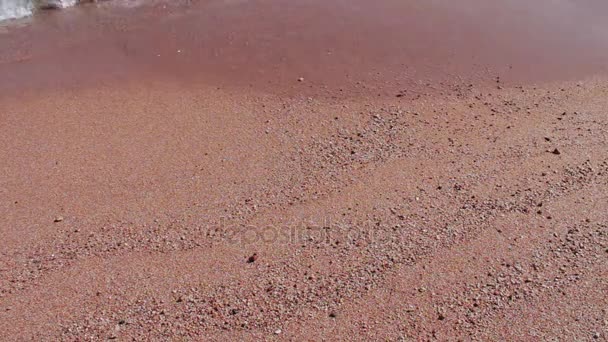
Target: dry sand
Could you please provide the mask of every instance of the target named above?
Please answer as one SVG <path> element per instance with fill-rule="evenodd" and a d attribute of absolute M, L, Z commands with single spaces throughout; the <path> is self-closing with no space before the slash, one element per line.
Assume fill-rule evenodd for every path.
<path fill-rule="evenodd" d="M 608 329 L 608 33 L 608 6 L 599 1 L 511 1 L 507 4 L 485 1 L 218 1 L 158 2 L 130 9 L 111 2 L 48 13 L 2 26 L 0 43 L 0 331 L 3 340 L 471 340 L 606 340 Z"/>

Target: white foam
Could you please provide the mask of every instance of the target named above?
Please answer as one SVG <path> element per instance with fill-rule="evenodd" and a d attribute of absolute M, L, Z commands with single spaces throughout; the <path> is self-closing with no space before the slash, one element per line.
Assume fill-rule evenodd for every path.
<path fill-rule="evenodd" d="M 74 5 L 79 1 L 77 0 L 38 0 L 34 2 L 36 2 L 36 6 L 34 7 L 41 8 L 63 8 L 70 7 Z"/>
<path fill-rule="evenodd" d="M 79 1 L 77 0 L 60 0 L 58 1 L 53 1 L 59 4 L 58 5 L 58 6 L 64 8 L 73 6 Z"/>
<path fill-rule="evenodd" d="M 32 15 L 36 8 L 64 8 L 73 6 L 77 4 L 80 0 L 0 0 L 0 21 L 20 18 Z"/>
<path fill-rule="evenodd" d="M 34 9 L 34 5 L 32 0 L 0 0 L 0 21 L 10 19 L 14 19 L 28 16 L 32 14 Z"/>

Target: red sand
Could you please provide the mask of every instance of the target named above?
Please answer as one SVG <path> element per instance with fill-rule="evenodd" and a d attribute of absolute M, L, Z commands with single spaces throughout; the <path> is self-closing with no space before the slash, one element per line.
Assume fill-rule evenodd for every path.
<path fill-rule="evenodd" d="M 130 10 L 110 2 L 45 13 L 0 27 L 0 238 L 0 330 L 6 340 L 201 340 L 260 339 L 299 340 L 497 340 L 606 339 L 608 332 L 608 158 L 607 4 L 591 1 L 511 1 L 507 4 L 483 1 L 271 1 L 156 2 Z"/>

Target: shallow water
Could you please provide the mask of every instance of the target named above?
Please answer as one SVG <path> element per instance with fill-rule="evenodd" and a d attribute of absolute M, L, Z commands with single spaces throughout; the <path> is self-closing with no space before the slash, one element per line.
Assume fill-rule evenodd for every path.
<path fill-rule="evenodd" d="M 389 81 L 405 89 L 419 83 L 435 83 L 454 79 L 467 82 L 500 75 L 503 82 L 537 82 L 578 78 L 606 71 L 608 67 L 608 3 L 598 0 L 555 0 L 491 2 L 479 0 L 408 0 L 318 0 L 296 1 L 274 0 L 171 0 L 114 0 L 79 6 L 63 11 L 45 11 L 26 20 L 4 23 L 0 30 L 0 98 L 9 90 L 72 86 L 97 85 L 103 81 L 122 82 L 126 79 L 140 81 L 149 79 L 177 81 L 184 84 L 196 82 L 274 92 L 287 90 L 323 92 L 324 86 L 341 88 L 359 82 L 367 85 L 366 94 L 380 94 L 369 89 L 384 88 Z M 306 82 L 296 82 L 301 76 Z"/>

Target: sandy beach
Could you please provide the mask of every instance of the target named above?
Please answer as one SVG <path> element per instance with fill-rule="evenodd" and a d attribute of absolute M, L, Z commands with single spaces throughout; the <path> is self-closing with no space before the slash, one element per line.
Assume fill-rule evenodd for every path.
<path fill-rule="evenodd" d="M 344 0 L 279 1 L 202 0 L 198 1 L 101 2 L 52 11 L 0 24 L 0 341 L 131 341 L 268 340 L 313 341 L 336 340 L 463 341 L 607 340 L 608 332 L 608 56 L 608 5 L 601 1 L 450 1 Z"/>

